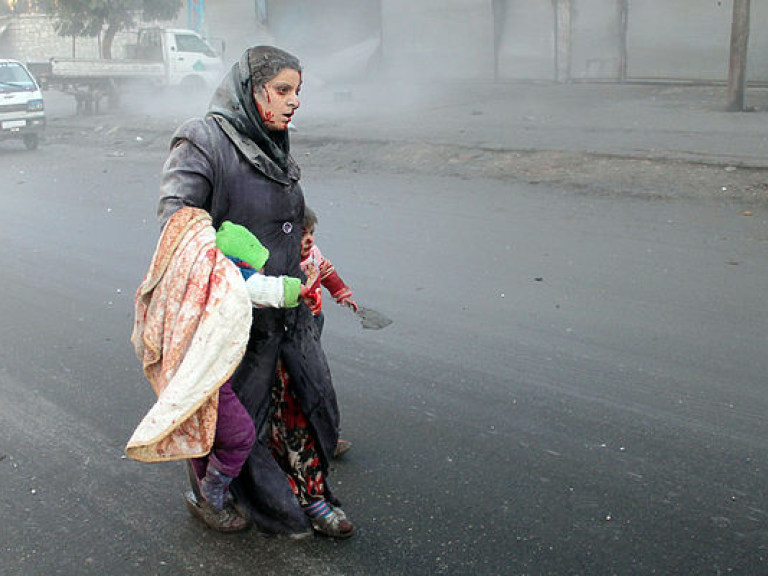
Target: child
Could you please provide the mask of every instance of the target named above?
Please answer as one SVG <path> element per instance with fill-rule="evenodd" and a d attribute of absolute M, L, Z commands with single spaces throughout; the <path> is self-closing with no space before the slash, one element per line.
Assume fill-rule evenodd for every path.
<path fill-rule="evenodd" d="M 322 333 L 324 322 L 321 297 L 322 290 L 324 286 L 340 305 L 347 306 L 357 311 L 358 307 L 352 298 L 353 292 L 343 281 L 336 271 L 331 261 L 324 257 L 314 241 L 314 233 L 318 219 L 314 211 L 306 205 L 303 223 L 303 234 L 301 246 L 301 259 L 300 266 L 307 278 L 305 284 L 308 297 L 314 299 L 315 305 L 310 307 L 315 319 L 317 330 L 317 338 L 319 339 Z M 337 457 L 348 451 L 352 444 L 348 440 L 339 439 L 333 456 Z"/>
<path fill-rule="evenodd" d="M 231 482 L 240 472 L 255 442 L 256 434 L 252 419 L 233 391 L 230 379 L 219 388 L 219 400 L 215 435 L 213 447 L 207 456 L 191 460 L 202 498 L 195 501 L 187 500 L 190 510 L 208 526 L 221 532 L 235 532 L 248 528 L 248 522 L 234 508 L 228 498 L 228 489 Z M 216 235 L 216 246 L 238 266 L 244 277 L 249 296 L 255 307 L 281 307 L 290 308 L 298 305 L 298 300 L 306 291 L 298 278 L 263 276 L 263 268 L 270 253 L 248 229 L 227 221 L 222 224 Z"/>
<path fill-rule="evenodd" d="M 311 208 L 305 206 L 305 213 L 303 223 L 303 234 L 301 246 L 301 268 L 307 278 L 305 285 L 309 294 L 313 294 L 317 304 L 310 309 L 315 317 L 318 328 L 318 339 L 321 335 L 324 322 L 321 298 L 322 286 L 327 289 L 340 305 L 348 306 L 357 311 L 358 307 L 352 298 L 353 292 L 343 281 L 336 271 L 331 261 L 324 257 L 314 241 L 315 228 L 318 221 L 317 216 Z"/>

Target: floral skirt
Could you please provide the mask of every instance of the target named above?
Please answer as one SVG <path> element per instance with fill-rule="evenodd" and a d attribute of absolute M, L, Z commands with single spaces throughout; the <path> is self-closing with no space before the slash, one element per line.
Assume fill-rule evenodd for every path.
<path fill-rule="evenodd" d="M 302 506 L 307 506 L 313 502 L 324 498 L 325 482 L 317 449 L 316 441 L 310 430 L 309 425 L 298 400 L 293 393 L 289 375 L 285 369 L 282 360 L 278 360 L 276 382 L 271 391 L 268 437 L 269 447 L 274 458 L 286 474 L 292 489 Z"/>

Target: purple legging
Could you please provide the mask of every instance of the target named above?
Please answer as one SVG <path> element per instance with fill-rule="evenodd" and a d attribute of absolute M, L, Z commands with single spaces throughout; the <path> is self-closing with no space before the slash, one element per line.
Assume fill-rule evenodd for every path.
<path fill-rule="evenodd" d="M 214 442 L 211 452 L 205 457 L 191 459 L 196 475 L 200 479 L 204 478 L 209 461 L 219 472 L 231 477 L 236 477 L 239 473 L 248 456 L 255 441 L 256 434 L 252 419 L 231 388 L 231 379 L 219 388 L 219 402 Z"/>

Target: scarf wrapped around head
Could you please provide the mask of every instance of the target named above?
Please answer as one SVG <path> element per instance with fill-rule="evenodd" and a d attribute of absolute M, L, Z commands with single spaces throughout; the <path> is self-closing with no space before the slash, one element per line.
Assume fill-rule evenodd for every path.
<path fill-rule="evenodd" d="M 275 77 L 281 70 L 288 68 L 301 72 L 301 65 L 297 58 L 278 48 L 270 46 L 257 46 L 247 49 L 232 67 L 215 92 L 210 103 L 208 114 L 222 116 L 241 134 L 253 141 L 272 160 L 282 169 L 286 170 L 290 162 L 290 153 L 288 130 L 278 131 L 268 130 L 263 123 L 253 98 L 253 86 L 259 87 Z"/>

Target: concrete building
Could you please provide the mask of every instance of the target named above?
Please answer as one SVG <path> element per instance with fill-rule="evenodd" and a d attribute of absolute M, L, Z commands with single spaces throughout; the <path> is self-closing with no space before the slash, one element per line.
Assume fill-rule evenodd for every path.
<path fill-rule="evenodd" d="M 52 21 L 47 15 L 40 13 L 26 13 L 0 16 L 0 58 L 11 58 L 26 62 L 48 61 L 51 57 L 72 58 L 100 58 L 99 38 L 73 37 L 63 37 L 57 34 Z M 136 41 L 134 32 L 125 31 L 117 34 L 113 43 L 113 54 L 115 58 L 125 57 L 125 46 Z"/>

